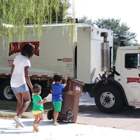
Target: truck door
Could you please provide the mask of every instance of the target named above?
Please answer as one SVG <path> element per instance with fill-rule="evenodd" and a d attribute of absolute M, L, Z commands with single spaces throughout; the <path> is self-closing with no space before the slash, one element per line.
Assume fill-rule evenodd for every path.
<path fill-rule="evenodd" d="M 122 70 L 121 75 L 121 80 L 123 87 L 125 91 L 128 102 L 129 105 L 132 106 L 140 106 L 140 70 L 139 63 L 140 53 L 138 53 L 138 50 L 127 50 L 127 53 L 126 50 L 122 50 L 122 55 L 123 59 L 122 57 L 121 72 Z"/>

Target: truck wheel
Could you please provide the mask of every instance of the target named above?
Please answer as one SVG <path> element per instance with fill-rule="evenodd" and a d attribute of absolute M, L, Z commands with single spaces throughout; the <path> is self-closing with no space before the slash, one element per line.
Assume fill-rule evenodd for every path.
<path fill-rule="evenodd" d="M 68 111 L 66 114 L 66 118 L 67 122 L 72 122 L 73 120 L 73 112 L 72 111 Z"/>
<path fill-rule="evenodd" d="M 3 83 L 0 88 L 0 95 L 1 99 L 12 101 L 14 100 L 15 102 L 16 99 L 12 90 L 11 91 L 10 83 L 11 82 L 7 81 Z"/>
<path fill-rule="evenodd" d="M 115 113 L 119 111 L 123 108 L 123 97 L 121 93 L 116 87 L 110 86 L 106 85 L 108 86 L 104 86 L 99 89 L 96 93 L 95 98 L 95 102 L 97 107 L 101 112 L 108 113 Z"/>

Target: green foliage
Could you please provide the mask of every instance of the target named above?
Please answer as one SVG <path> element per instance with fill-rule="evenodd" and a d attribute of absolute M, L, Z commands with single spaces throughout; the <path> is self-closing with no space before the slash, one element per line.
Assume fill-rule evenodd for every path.
<path fill-rule="evenodd" d="M 89 25 L 93 24 L 93 23 L 92 19 L 89 19 L 85 16 L 84 16 L 77 21 L 80 23 L 91 24 Z"/>
<path fill-rule="evenodd" d="M 38 27 L 37 30 L 34 28 L 34 31 L 38 33 L 39 36 L 41 36 L 42 32 L 42 24 L 46 24 L 46 23 L 50 25 L 55 21 L 56 24 L 60 19 L 62 22 L 63 23 L 74 23 L 74 20 L 69 21 L 67 15 L 68 14 L 67 12 L 68 8 L 70 8 L 69 0 L 0 0 L 0 36 L 4 38 L 8 35 L 11 41 L 14 34 L 16 34 L 19 38 L 20 40 L 24 39 L 24 34 L 26 30 L 25 25 L 29 24 L 35 27 Z M 7 28 L 7 24 L 9 25 Z"/>
<path fill-rule="evenodd" d="M 103 28 L 108 29 L 113 31 L 114 35 L 114 45 L 120 46 L 119 45 L 119 37 L 121 36 L 125 36 L 126 38 L 126 44 L 129 45 L 133 42 L 132 41 L 136 43 L 137 42 L 136 38 L 136 34 L 129 31 L 130 30 L 130 26 L 129 28 L 126 23 L 121 23 L 121 20 L 120 19 L 116 19 L 112 18 L 113 19 L 99 19 L 96 21 L 93 22 L 100 28 Z"/>

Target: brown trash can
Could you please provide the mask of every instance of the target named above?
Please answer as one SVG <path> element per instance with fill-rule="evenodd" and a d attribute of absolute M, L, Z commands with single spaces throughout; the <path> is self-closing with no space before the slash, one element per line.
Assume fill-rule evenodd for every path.
<path fill-rule="evenodd" d="M 79 99 L 83 91 L 84 83 L 76 79 L 68 79 L 67 84 L 67 86 L 63 89 L 63 93 L 62 97 L 63 99 L 61 112 L 59 113 L 58 120 L 62 121 L 63 120 L 67 121 L 68 122 L 76 122 L 77 118 L 78 111 L 79 105 Z M 53 111 L 51 110 L 49 110 L 47 115 L 48 119 L 52 119 L 53 114 L 52 116 Z"/>

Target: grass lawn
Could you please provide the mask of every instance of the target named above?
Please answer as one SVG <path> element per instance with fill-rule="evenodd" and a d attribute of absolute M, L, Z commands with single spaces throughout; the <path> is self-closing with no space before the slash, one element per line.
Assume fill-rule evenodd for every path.
<path fill-rule="evenodd" d="M 0 100 L 0 109 L 7 110 L 16 110 L 17 102 L 18 101 L 10 101 L 4 100 Z M 52 103 L 50 102 L 48 102 L 44 104 L 44 111 L 46 112 L 51 109 L 52 105 Z M 0 112 L 0 117 L 5 117 L 12 118 L 15 116 L 12 114 L 8 114 L 10 113 L 6 114 L 1 114 Z M 33 104 L 32 101 L 26 111 L 26 112 L 30 112 L 32 109 Z M 27 116 L 23 115 L 22 114 L 22 118 L 29 118 Z"/>

